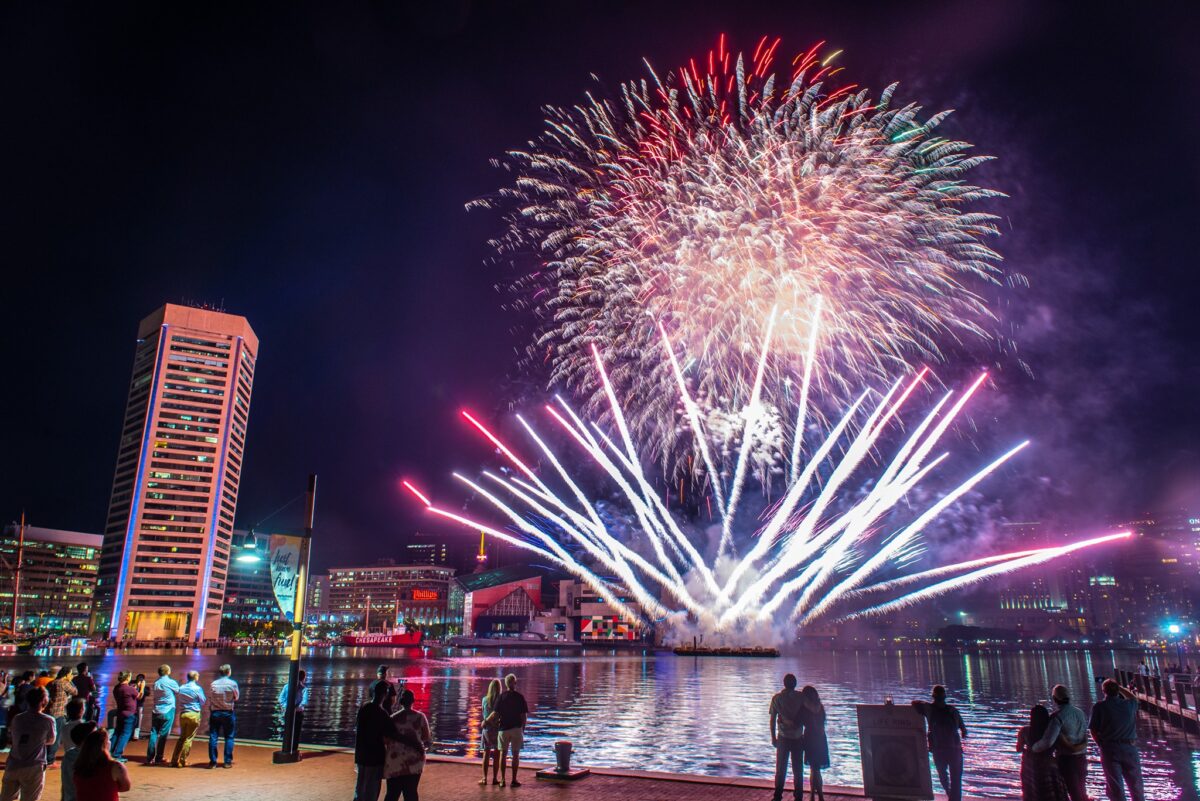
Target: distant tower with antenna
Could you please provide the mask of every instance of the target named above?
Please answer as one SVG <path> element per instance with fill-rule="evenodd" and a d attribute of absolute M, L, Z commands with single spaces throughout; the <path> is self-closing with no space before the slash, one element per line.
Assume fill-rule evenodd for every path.
<path fill-rule="evenodd" d="M 486 553 L 485 544 L 485 532 L 481 531 L 480 536 L 479 550 L 475 558 L 476 562 L 475 573 L 479 573 L 484 571 L 486 567 L 488 558 Z"/>

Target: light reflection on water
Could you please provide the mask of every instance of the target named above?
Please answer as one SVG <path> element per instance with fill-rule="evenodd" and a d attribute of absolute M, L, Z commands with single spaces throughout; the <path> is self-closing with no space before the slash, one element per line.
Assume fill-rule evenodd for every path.
<path fill-rule="evenodd" d="M 552 761 L 553 740 L 571 738 L 581 764 L 719 775 L 769 776 L 774 768 L 766 718 L 769 700 L 787 671 L 818 687 L 827 709 L 832 768 L 825 774 L 829 784 L 861 785 L 855 703 L 881 703 L 888 694 L 898 703 L 926 695 L 932 683 L 945 683 L 968 725 L 966 790 L 973 795 L 1019 798 L 1018 758 L 1013 749 L 1015 732 L 1033 703 L 1046 698 L 1055 682 L 1069 685 L 1086 714 L 1099 691 L 1094 677 L 1112 671 L 1113 652 L 974 653 L 933 650 L 899 652 L 814 650 L 771 659 L 677 657 L 671 654 L 545 654 L 342 649 L 305 655 L 311 690 L 304 741 L 352 746 L 355 713 L 380 662 L 389 662 L 417 696 L 417 708 L 429 715 L 439 752 L 478 756 L 479 700 L 490 680 L 514 672 L 533 709 L 524 752 L 531 761 Z M 207 685 L 219 663 L 231 662 L 244 695 L 239 707 L 239 735 L 265 739 L 278 738 L 281 724 L 275 701 L 286 676 L 286 657 L 280 654 L 212 651 L 89 656 L 99 684 L 109 686 L 117 670 L 127 669 L 154 677 L 158 663 L 169 662 L 177 676 L 190 669 L 200 670 Z M 1148 799 L 1200 801 L 1200 740 L 1142 712 L 1139 732 Z M 1092 797 L 1104 798 L 1103 781 L 1094 746 L 1088 789 Z M 34 657 L 4 657 L 0 667 L 33 668 Z M 1139 657 L 1117 654 L 1119 664 L 1132 667 Z"/>

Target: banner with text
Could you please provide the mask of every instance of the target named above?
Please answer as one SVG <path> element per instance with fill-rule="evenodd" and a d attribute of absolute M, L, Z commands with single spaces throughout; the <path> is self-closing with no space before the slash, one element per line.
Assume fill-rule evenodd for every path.
<path fill-rule="evenodd" d="M 301 553 L 304 538 L 299 536 L 272 534 L 270 538 L 270 567 L 271 579 L 275 597 L 282 613 L 288 622 L 294 622 Z"/>

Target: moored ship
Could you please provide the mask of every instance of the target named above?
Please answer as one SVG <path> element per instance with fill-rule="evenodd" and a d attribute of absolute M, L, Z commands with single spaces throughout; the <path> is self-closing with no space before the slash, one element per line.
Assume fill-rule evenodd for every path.
<path fill-rule="evenodd" d="M 380 632 L 370 632 L 360 631 L 344 633 L 339 640 L 339 645 L 357 647 L 404 647 L 420 645 L 423 633 L 417 629 L 410 630 L 402 625 L 390 631 Z"/>

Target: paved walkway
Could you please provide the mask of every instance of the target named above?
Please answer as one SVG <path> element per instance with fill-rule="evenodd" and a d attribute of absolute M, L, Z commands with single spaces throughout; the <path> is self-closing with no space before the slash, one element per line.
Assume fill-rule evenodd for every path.
<path fill-rule="evenodd" d="M 354 770 L 352 754 L 341 750 L 306 751 L 300 764 L 274 765 L 271 761 L 272 748 L 238 744 L 234 769 L 209 769 L 206 764 L 182 769 L 144 766 L 136 755 L 128 763 L 134 789 L 121 797 L 127 801 L 174 799 L 181 801 L 349 801 L 353 796 Z M 534 779 L 535 766 L 521 767 L 521 788 L 478 787 L 480 767 L 478 761 L 435 756 L 426 767 L 420 786 L 421 801 L 518 801 L 523 798 L 551 801 L 596 801 L 600 799 L 627 801 L 733 801 L 737 799 L 771 799 L 770 782 L 751 779 L 704 779 L 663 774 L 632 774 L 607 770 L 568 785 Z M 48 771 L 44 801 L 57 801 L 60 797 L 59 769 Z M 826 801 L 862 801 L 861 795 L 846 795 L 826 791 Z M 198 741 L 192 755 L 204 760 L 207 744 Z"/>

